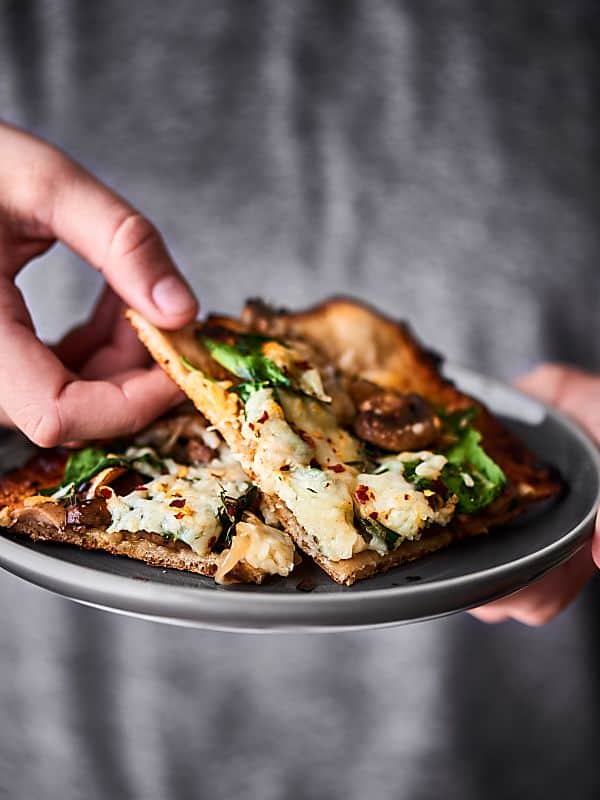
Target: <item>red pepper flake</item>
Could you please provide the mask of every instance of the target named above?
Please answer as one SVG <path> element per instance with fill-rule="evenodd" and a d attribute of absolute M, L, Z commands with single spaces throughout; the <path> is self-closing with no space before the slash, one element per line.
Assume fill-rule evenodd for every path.
<path fill-rule="evenodd" d="M 261 416 L 257 421 L 257 423 L 261 424 L 265 422 L 269 419 L 269 415 L 267 411 L 265 410 Z"/>
<path fill-rule="evenodd" d="M 406 493 L 404 494 L 404 498 L 406 501 L 410 500 L 410 494 Z"/>
<path fill-rule="evenodd" d="M 173 499 L 169 504 L 170 507 L 179 508 L 183 508 L 185 505 L 185 499 Z"/>
<path fill-rule="evenodd" d="M 286 472 L 290 470 L 290 465 L 285 464 L 280 467 L 280 471 L 282 471 Z"/>
<path fill-rule="evenodd" d="M 254 423 L 250 422 L 249 424 L 248 422 L 248 427 L 253 431 L 255 430 L 255 426 Z"/>
<path fill-rule="evenodd" d="M 224 500 L 224 504 L 227 514 L 231 517 L 235 517 L 236 512 L 237 510 L 237 506 L 236 502 L 232 502 L 228 500 Z"/>
<path fill-rule="evenodd" d="M 174 515 L 176 519 L 180 520 L 181 519 L 185 516 L 184 515 L 182 512 L 179 512 Z"/>
<path fill-rule="evenodd" d="M 97 494 L 101 497 L 107 499 L 111 497 L 113 493 L 113 491 L 110 487 L 106 486 L 102 486 L 97 490 Z"/>
<path fill-rule="evenodd" d="M 329 466 L 328 468 L 336 473 L 340 473 L 345 471 L 345 469 L 344 465 L 337 463 L 339 464 L 334 464 Z"/>
<path fill-rule="evenodd" d="M 370 498 L 370 491 L 368 486 L 364 485 L 359 485 L 355 492 L 355 496 L 359 503 L 363 504 L 367 503 Z"/>

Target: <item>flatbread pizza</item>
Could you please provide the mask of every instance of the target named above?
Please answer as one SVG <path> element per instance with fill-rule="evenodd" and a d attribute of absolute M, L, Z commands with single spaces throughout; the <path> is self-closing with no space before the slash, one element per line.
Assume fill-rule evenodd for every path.
<path fill-rule="evenodd" d="M 478 401 L 461 392 L 441 374 L 441 360 L 421 345 L 405 324 L 389 319 L 368 306 L 346 298 L 336 298 L 299 313 L 275 310 L 256 300 L 248 303 L 239 318 L 211 316 L 174 333 L 159 330 L 133 310 L 127 315 L 148 350 L 220 435 L 248 479 L 259 489 L 266 514 L 295 541 L 300 550 L 320 565 L 336 581 L 346 585 L 440 549 L 460 539 L 489 532 L 521 514 L 532 505 L 562 492 L 562 481 L 554 470 L 545 466 Z"/>

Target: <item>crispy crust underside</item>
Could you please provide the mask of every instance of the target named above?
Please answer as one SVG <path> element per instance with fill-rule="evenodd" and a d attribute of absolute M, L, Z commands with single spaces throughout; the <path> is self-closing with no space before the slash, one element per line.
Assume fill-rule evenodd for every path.
<path fill-rule="evenodd" d="M 72 545 L 91 550 L 101 550 L 114 555 L 124 556 L 159 567 L 192 572 L 211 577 L 217 572 L 219 560 L 216 554 L 200 556 L 185 544 L 173 541 L 163 542 L 161 536 L 142 532 L 135 534 L 124 531 L 108 533 L 105 527 L 66 527 L 64 508 L 59 504 L 50 502 L 30 507 L 23 507 L 23 501 L 41 488 L 54 485 L 61 479 L 64 459 L 60 454 L 54 459 L 51 451 L 32 458 L 26 466 L 0 477 L 0 504 L 11 532 L 27 536 L 33 540 L 53 542 Z M 228 576 L 231 580 L 261 584 L 268 575 L 244 562 L 239 562 Z"/>
<path fill-rule="evenodd" d="M 236 395 L 227 391 L 230 383 L 199 342 L 197 334 L 205 324 L 223 323 L 244 330 L 254 330 L 273 337 L 304 339 L 315 348 L 323 361 L 391 389 L 421 394 L 434 405 L 453 409 L 475 405 L 479 408 L 477 422 L 486 450 L 507 474 L 508 486 L 500 497 L 480 515 L 459 515 L 447 527 L 431 526 L 419 541 L 407 541 L 384 557 L 367 550 L 343 561 L 332 561 L 321 554 L 312 538 L 278 497 L 264 493 L 265 500 L 296 543 L 336 581 L 347 585 L 438 550 L 454 541 L 481 534 L 518 516 L 532 504 L 559 494 L 562 489 L 562 481 L 553 471 L 541 466 L 533 454 L 477 401 L 461 392 L 440 374 L 440 359 L 420 345 L 406 325 L 387 318 L 364 304 L 345 298 L 335 298 L 302 313 L 273 312 L 258 302 L 249 302 L 239 321 L 214 316 L 205 323 L 193 323 L 177 333 L 158 330 L 135 311 L 128 311 L 128 318 L 154 358 L 220 432 L 251 478 L 263 489 L 251 466 L 253 454 L 240 432 L 240 405 Z M 191 371 L 183 362 L 181 356 L 197 368 Z"/>
<path fill-rule="evenodd" d="M 10 530 L 38 541 L 49 541 L 77 546 L 89 550 L 101 550 L 114 555 L 124 556 L 147 563 L 153 566 L 191 572 L 213 577 L 217 570 L 219 564 L 215 555 L 200 557 L 184 544 L 177 547 L 159 545 L 151 540 L 123 532 L 109 533 L 103 528 L 87 528 L 79 530 L 61 528 L 38 520 L 25 518 L 12 525 Z M 230 576 L 241 582 L 261 584 L 268 575 L 243 562 L 237 565 Z"/>

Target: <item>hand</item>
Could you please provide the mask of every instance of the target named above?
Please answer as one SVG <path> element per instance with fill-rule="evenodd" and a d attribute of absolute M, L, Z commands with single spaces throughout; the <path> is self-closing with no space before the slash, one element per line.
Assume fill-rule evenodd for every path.
<path fill-rule="evenodd" d="M 3 346 L 0 361 L 0 423 L 16 426 L 39 446 L 48 447 L 80 439 L 111 437 L 131 432 L 147 424 L 177 398 L 177 389 L 158 367 L 148 369 L 148 357 L 122 316 L 123 300 L 163 328 L 177 329 L 195 317 L 197 304 L 176 268 L 157 230 L 147 219 L 65 155 L 45 143 L 12 127 L 0 124 L 0 340 Z M 59 239 L 102 273 L 108 285 L 89 321 L 65 337 L 55 348 L 46 347 L 37 337 L 23 298 L 13 279 L 28 262 L 46 251 Z M 49 274 L 41 278 L 50 298 L 62 291 Z"/>
<path fill-rule="evenodd" d="M 568 561 L 534 584 L 507 597 L 469 611 L 476 617 L 484 622 L 495 623 L 513 619 L 528 625 L 537 626 L 549 622 L 572 602 L 596 571 L 596 565 L 600 566 L 600 511 L 596 519 L 596 532 L 593 540 Z M 545 364 L 524 377 L 516 383 L 522 390 L 561 410 L 580 423 L 595 441 L 600 443 L 600 377 L 580 370 L 558 365 Z"/>

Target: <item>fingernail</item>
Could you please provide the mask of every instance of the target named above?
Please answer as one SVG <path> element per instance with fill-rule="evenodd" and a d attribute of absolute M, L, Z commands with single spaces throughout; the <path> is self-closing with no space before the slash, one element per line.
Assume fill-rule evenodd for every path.
<path fill-rule="evenodd" d="M 180 279 L 172 275 L 161 278 L 154 286 L 152 292 L 152 297 L 153 301 L 157 307 L 163 314 L 171 316 L 179 316 L 190 312 L 196 308 L 196 301 L 188 288 Z"/>

